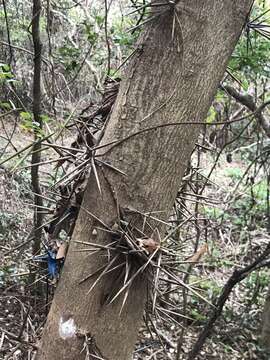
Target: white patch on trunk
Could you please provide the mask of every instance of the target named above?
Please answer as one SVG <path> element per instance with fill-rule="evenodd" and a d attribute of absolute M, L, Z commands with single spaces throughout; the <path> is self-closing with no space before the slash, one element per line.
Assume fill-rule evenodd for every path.
<path fill-rule="evenodd" d="M 59 326 L 59 334 L 61 338 L 65 340 L 76 336 L 76 331 L 77 329 L 73 318 L 70 317 L 68 320 L 64 321 L 62 317 L 60 317 Z"/>

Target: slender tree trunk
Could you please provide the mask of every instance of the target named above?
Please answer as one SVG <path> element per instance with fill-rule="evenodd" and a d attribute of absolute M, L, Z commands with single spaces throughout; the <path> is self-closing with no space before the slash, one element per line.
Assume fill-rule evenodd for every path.
<path fill-rule="evenodd" d="M 33 119 L 35 126 L 33 125 L 35 140 L 38 140 L 42 126 L 42 122 L 40 117 L 41 113 L 41 55 L 42 45 L 40 39 L 39 21 L 40 21 L 41 4 L 40 0 L 33 0 L 32 25 L 32 34 L 34 49 L 34 65 L 33 88 Z M 40 249 L 40 243 L 42 232 L 42 217 L 40 213 L 40 208 L 37 206 L 43 206 L 42 199 L 38 194 L 41 194 L 39 178 L 39 166 L 34 164 L 40 163 L 41 158 L 40 151 L 41 147 L 41 143 L 39 142 L 33 146 L 31 164 L 32 164 L 31 171 L 31 178 L 32 188 L 34 192 L 34 202 L 37 207 L 34 209 L 34 235 L 33 254 L 36 255 Z"/>
<path fill-rule="evenodd" d="M 266 298 L 263 314 L 262 321 L 262 331 L 261 338 L 263 346 L 270 352 L 270 287 L 269 289 Z"/>
<path fill-rule="evenodd" d="M 119 314 L 122 303 L 122 298 L 110 305 L 104 305 L 104 301 L 116 280 L 114 274 L 108 275 L 100 281 L 91 294 L 86 294 L 96 278 L 90 279 L 79 285 L 80 280 L 106 263 L 106 257 L 98 256 L 90 256 L 86 253 L 75 252 L 83 246 L 75 241 L 93 242 L 106 245 L 111 240 L 109 235 L 98 229 L 93 232 L 93 228 L 101 226 L 89 211 L 111 227 L 117 219 L 117 202 L 122 209 L 136 209 L 143 213 L 151 211 L 163 211 L 162 215 L 165 219 L 173 205 L 184 171 L 200 129 L 199 123 L 204 119 L 242 29 L 253 0 L 194 0 L 187 6 L 182 3 L 177 3 L 177 17 L 172 9 L 166 12 L 147 25 L 139 41 L 138 49 L 127 68 L 114 109 L 101 144 L 123 139 L 138 131 L 142 132 L 125 140 L 101 149 L 99 154 L 105 160 L 127 174 L 124 176 L 107 168 L 97 168 L 102 191 L 100 196 L 94 176 L 90 176 L 83 203 L 76 225 L 61 279 L 59 283 L 44 331 L 38 358 L 44 360 L 72 359 L 76 360 L 85 359 L 84 342 L 84 334 L 91 340 L 89 344 L 90 352 L 111 360 L 126 360 L 131 358 L 142 316 L 147 292 L 147 280 L 141 277 L 133 284 L 121 315 Z M 178 122 L 177 126 L 167 125 Z"/>
<path fill-rule="evenodd" d="M 262 317 L 262 318 L 261 341 L 266 350 L 270 353 L 270 286 L 269 286 L 265 301 Z M 267 207 L 266 214 L 268 221 L 267 227 L 268 233 L 269 235 L 270 233 L 270 175 L 268 172 L 267 177 Z"/>
<path fill-rule="evenodd" d="M 41 2 L 40 0 L 33 0 L 32 19 L 32 35 L 34 50 L 34 64 L 33 87 L 33 123 L 34 139 L 37 141 L 41 134 L 42 127 L 41 112 L 41 56 L 42 46 L 40 38 L 40 24 Z M 39 175 L 39 165 L 34 165 L 41 162 L 41 142 L 36 142 L 33 146 L 32 150 L 31 165 L 31 180 L 32 190 L 34 194 L 34 211 L 33 222 L 32 237 L 33 239 L 32 252 L 34 256 L 39 254 L 42 234 L 42 228 L 43 216 L 41 213 L 41 208 L 43 205 L 42 197 L 39 196 L 41 193 Z M 42 292 L 42 287 L 41 283 L 36 283 L 35 287 L 31 289 L 33 293 Z M 35 273 L 31 271 L 28 279 L 30 284 L 35 283 Z"/>

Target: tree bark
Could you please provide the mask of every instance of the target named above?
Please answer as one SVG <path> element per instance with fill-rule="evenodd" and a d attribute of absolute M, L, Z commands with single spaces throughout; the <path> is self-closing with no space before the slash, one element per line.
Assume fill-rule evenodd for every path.
<path fill-rule="evenodd" d="M 41 194 L 39 175 L 39 164 L 41 161 L 41 142 L 37 142 L 41 135 L 42 128 L 41 109 L 41 66 L 42 60 L 41 55 L 42 49 L 42 45 L 40 37 L 40 28 L 41 4 L 41 0 L 33 0 L 32 23 L 32 36 L 34 48 L 34 64 L 33 87 L 33 128 L 35 144 L 33 144 L 31 162 L 31 183 L 34 194 L 34 206 L 35 204 L 33 223 L 33 243 L 32 252 L 34 256 L 39 254 L 42 234 L 42 229 L 43 217 L 41 213 L 41 209 L 43 205 Z M 34 280 L 32 274 L 29 279 L 31 284 Z"/>
<path fill-rule="evenodd" d="M 103 160 L 125 172 L 126 177 L 107 168 L 97 168 L 102 191 L 100 196 L 94 175 L 90 177 L 63 271 L 44 330 L 38 360 L 72 359 L 76 360 L 85 359 L 84 340 L 83 334 L 87 334 L 92 352 L 103 358 L 113 360 L 126 360 L 131 358 L 142 316 L 147 292 L 147 280 L 141 277 L 133 284 L 121 315 L 119 314 L 122 303 L 121 298 L 110 305 L 104 305 L 104 300 L 116 280 L 114 273 L 101 280 L 90 295 L 87 294 L 95 278 L 79 284 L 80 280 L 106 263 L 106 258 L 101 256 L 91 257 L 85 253 L 74 252 L 82 247 L 77 241 L 93 242 L 101 244 L 106 244 L 111 241 L 109 235 L 97 228 L 97 234 L 92 230 L 101 224 L 88 214 L 89 211 L 111 227 L 117 219 L 117 203 L 124 209 L 136 209 L 143 213 L 163 210 L 162 216 L 166 218 L 173 205 L 186 166 L 200 129 L 200 123 L 204 120 L 219 83 L 225 71 L 228 60 L 238 39 L 250 9 L 252 0 L 235 1 L 231 0 L 195 0 L 176 4 L 178 16 L 173 21 L 174 13 L 173 9 L 167 11 L 148 24 L 141 35 L 136 53 L 127 67 L 113 111 L 102 141 L 103 145 L 115 140 L 129 138 L 99 150 L 99 154 Z M 171 122 L 179 125 L 168 126 Z M 140 131 L 139 135 L 129 136 Z M 155 226 L 160 227 L 158 222 Z"/>
<path fill-rule="evenodd" d="M 262 329 L 261 338 L 262 344 L 265 348 L 266 350 L 270 352 L 270 287 L 268 290 L 264 307 L 262 319 Z"/>

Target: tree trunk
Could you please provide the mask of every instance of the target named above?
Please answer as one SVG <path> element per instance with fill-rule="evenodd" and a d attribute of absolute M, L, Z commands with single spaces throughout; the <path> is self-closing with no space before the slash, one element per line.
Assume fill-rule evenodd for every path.
<path fill-rule="evenodd" d="M 31 170 L 31 182 L 34 195 L 34 204 L 37 206 L 34 210 L 34 222 L 33 237 L 34 237 L 32 253 L 35 255 L 39 254 L 42 234 L 42 228 L 43 218 L 40 213 L 40 209 L 43 205 L 39 179 L 39 165 L 35 165 L 41 163 L 41 142 L 37 142 L 41 135 L 40 133 L 42 129 L 41 110 L 41 56 L 42 46 L 40 38 L 40 30 L 41 2 L 40 0 L 33 0 L 32 25 L 32 36 L 34 48 L 34 64 L 33 87 L 33 122 L 37 125 L 33 126 L 34 130 L 35 144 L 32 149 Z"/>
<path fill-rule="evenodd" d="M 261 336 L 262 344 L 265 348 L 266 350 L 270 352 L 270 287 L 268 290 L 264 307 L 262 319 L 262 331 Z"/>
<path fill-rule="evenodd" d="M 42 235 L 42 231 L 43 216 L 41 212 L 43 201 L 42 197 L 40 196 L 42 192 L 40 187 L 39 170 L 39 164 L 41 161 L 41 152 L 40 152 L 42 144 L 37 140 L 40 138 L 42 129 L 41 108 L 41 81 L 42 45 L 40 37 L 40 19 L 42 7 L 40 0 L 33 0 L 32 21 L 32 35 L 34 50 L 34 63 L 33 86 L 33 126 L 35 143 L 32 148 L 31 165 L 31 180 L 32 190 L 34 194 L 34 205 L 33 228 L 32 233 L 33 239 L 32 252 L 33 256 L 39 255 Z M 31 289 L 33 294 L 40 292 L 41 294 L 43 287 L 41 283 L 36 283 Z M 34 284 L 36 275 L 32 270 L 33 265 L 30 266 L 29 284 Z"/>
<path fill-rule="evenodd" d="M 99 282 L 91 294 L 86 294 L 96 278 L 90 279 L 79 285 L 79 281 L 102 266 L 107 261 L 106 257 L 98 256 L 94 257 L 84 252 L 74 252 L 84 246 L 75 241 L 92 242 L 102 244 L 107 244 L 112 241 L 106 232 L 99 230 L 93 232 L 94 227 L 100 227 L 99 223 L 89 212 L 111 227 L 117 220 L 117 202 L 122 209 L 135 209 L 143 213 L 163 210 L 162 216 L 166 219 L 175 199 L 186 166 L 200 129 L 199 123 L 204 119 L 242 29 L 251 6 L 252 0 L 193 0 L 188 6 L 178 3 L 175 19 L 173 9 L 168 10 L 147 25 L 140 38 L 137 51 L 127 67 L 113 111 L 101 144 L 106 144 L 111 141 L 123 139 L 137 132 L 141 133 L 102 149 L 99 154 L 102 159 L 124 172 L 125 176 L 104 167 L 97 169 L 102 191 L 100 196 L 94 175 L 90 177 L 63 271 L 46 324 L 38 357 L 38 360 L 85 359 L 84 340 L 83 334 L 87 334 L 92 352 L 103 358 L 113 360 L 126 360 L 131 358 L 142 316 L 147 292 L 147 280 L 141 277 L 133 284 L 121 315 L 119 314 L 122 303 L 121 298 L 109 305 L 104 305 L 104 301 L 116 279 L 114 274 L 108 275 Z M 170 123 L 178 123 L 178 125 L 165 125 Z M 158 223 L 153 226 L 160 227 Z"/>

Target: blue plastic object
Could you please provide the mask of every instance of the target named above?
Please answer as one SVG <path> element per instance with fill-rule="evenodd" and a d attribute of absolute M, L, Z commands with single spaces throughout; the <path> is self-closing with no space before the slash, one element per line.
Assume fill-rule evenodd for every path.
<path fill-rule="evenodd" d="M 59 269 L 57 260 L 56 259 L 56 254 L 54 251 L 48 250 L 47 249 L 47 254 L 35 256 L 33 259 L 35 261 L 47 262 L 47 264 L 48 274 L 50 278 L 55 278 L 57 277 L 59 273 L 58 269 Z"/>

